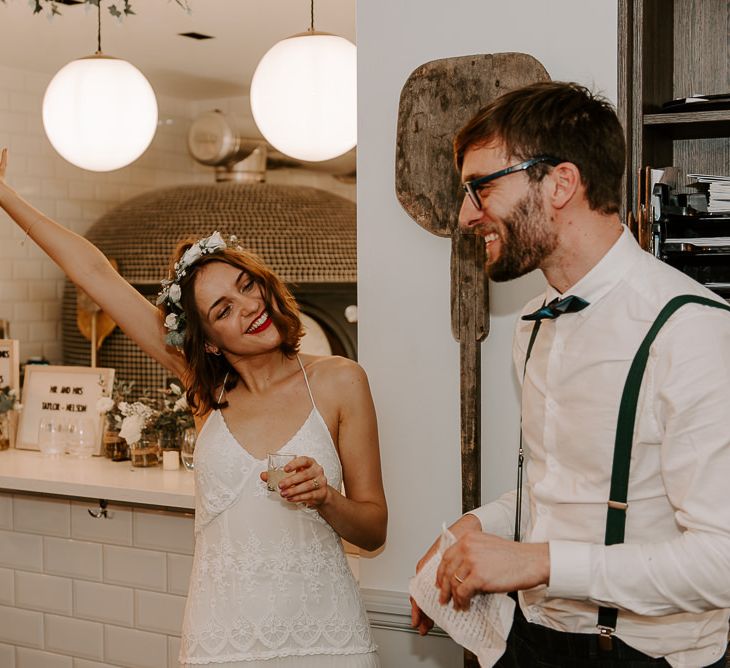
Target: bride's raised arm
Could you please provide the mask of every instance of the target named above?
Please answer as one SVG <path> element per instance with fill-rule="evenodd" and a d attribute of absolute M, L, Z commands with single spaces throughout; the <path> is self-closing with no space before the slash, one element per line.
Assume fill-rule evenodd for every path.
<path fill-rule="evenodd" d="M 132 339 L 146 352 L 178 377 L 183 378 L 186 367 L 182 355 L 165 344 L 166 331 L 159 311 L 130 285 L 112 266 L 102 252 L 84 238 L 50 219 L 27 202 L 8 185 L 5 179 L 8 157 L 7 149 L 3 149 L 0 158 L 0 206 L 52 260 L 61 267 L 69 279 L 85 291 L 121 328 Z"/>

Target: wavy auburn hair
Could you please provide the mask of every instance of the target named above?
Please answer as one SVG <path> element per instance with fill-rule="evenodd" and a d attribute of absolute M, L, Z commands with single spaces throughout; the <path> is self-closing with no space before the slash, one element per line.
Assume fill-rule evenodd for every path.
<path fill-rule="evenodd" d="M 210 263 L 221 262 L 246 271 L 252 280 L 260 287 L 267 310 L 282 339 L 279 349 L 290 359 L 298 353 L 303 331 L 299 308 L 293 296 L 282 280 L 257 256 L 250 252 L 234 248 L 227 248 L 221 251 L 204 255 L 188 268 L 179 282 L 181 293 L 180 303 L 184 312 L 185 326 L 182 350 L 188 366 L 188 376 L 184 379 L 187 387 L 186 396 L 189 405 L 196 415 L 203 415 L 213 409 L 227 407 L 227 401 L 218 402 L 221 387 L 225 381 L 226 393 L 239 383 L 239 376 L 224 355 L 216 355 L 206 352 L 205 346 L 207 338 L 204 332 L 202 319 L 195 302 L 195 285 L 200 268 Z M 171 274 L 174 275 L 174 265 L 197 240 L 187 240 L 180 243 L 173 254 L 171 262 Z M 165 301 L 160 307 L 164 317 L 170 310 Z"/>

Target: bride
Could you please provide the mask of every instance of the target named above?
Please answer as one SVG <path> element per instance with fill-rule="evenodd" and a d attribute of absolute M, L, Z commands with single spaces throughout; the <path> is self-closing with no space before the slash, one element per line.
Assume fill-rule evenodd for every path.
<path fill-rule="evenodd" d="M 18 195 L 6 182 L 7 149 L 0 156 L 0 207 L 149 355 L 184 382 L 199 433 L 195 454 L 196 509 L 195 518 L 195 552 L 182 633 L 180 660 L 183 666 L 213 664 L 223 667 L 373 668 L 380 665 L 358 588 L 345 559 L 340 537 L 366 550 L 378 549 L 386 539 L 387 509 L 382 483 L 375 412 L 365 372 L 355 362 L 339 357 L 320 357 L 298 353 L 302 330 L 297 305 L 281 280 L 255 256 L 224 240 L 219 233 L 179 246 L 155 307 L 129 285 L 90 242 L 46 217 Z M 294 454 L 276 491 L 267 491 L 266 456 L 277 451 Z"/>

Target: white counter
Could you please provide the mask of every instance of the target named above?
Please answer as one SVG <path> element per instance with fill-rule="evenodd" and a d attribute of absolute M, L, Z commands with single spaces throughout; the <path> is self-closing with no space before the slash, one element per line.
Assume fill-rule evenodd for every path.
<path fill-rule="evenodd" d="M 114 462 L 104 457 L 94 457 L 87 459 L 78 459 L 65 455 L 56 459 L 47 458 L 36 451 L 10 449 L 0 452 L 0 490 L 30 492 L 160 506 L 184 509 L 194 509 L 194 475 L 183 468 L 173 471 L 165 471 L 161 467 L 135 468 L 128 462 Z"/>

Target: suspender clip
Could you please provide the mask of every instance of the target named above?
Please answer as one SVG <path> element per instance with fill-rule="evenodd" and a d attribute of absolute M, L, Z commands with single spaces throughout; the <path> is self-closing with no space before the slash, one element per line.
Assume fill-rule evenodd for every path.
<path fill-rule="evenodd" d="M 607 503 L 608 507 L 613 509 L 626 511 L 628 507 L 628 503 L 610 500 Z"/>
<path fill-rule="evenodd" d="M 599 631 L 598 644 L 600 651 L 611 651 L 613 647 L 612 639 L 612 635 L 615 629 L 607 626 L 603 626 L 599 624 L 597 627 Z"/>

